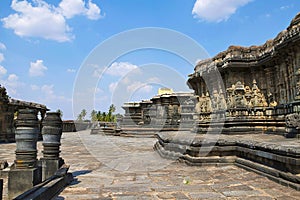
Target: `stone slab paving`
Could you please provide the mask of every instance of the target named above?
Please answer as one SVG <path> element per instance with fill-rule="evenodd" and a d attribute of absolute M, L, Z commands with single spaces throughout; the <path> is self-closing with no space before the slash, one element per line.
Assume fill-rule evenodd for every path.
<path fill-rule="evenodd" d="M 154 138 L 142 138 L 120 137 L 97 135 L 90 135 L 89 132 L 81 132 L 77 133 L 65 133 L 63 136 L 62 155 L 67 164 L 71 165 L 70 171 L 74 173 L 76 180 L 59 195 L 55 200 L 68 199 L 118 199 L 122 200 L 131 199 L 244 199 L 300 199 L 300 193 L 294 190 L 280 185 L 264 177 L 237 167 L 232 165 L 224 166 L 216 166 L 196 167 L 188 166 L 184 164 L 160 158 L 153 150 L 153 146 L 156 141 Z"/>
<path fill-rule="evenodd" d="M 300 199 L 300 192 L 294 190 L 280 185 L 264 177 L 237 167 L 232 165 L 222 166 L 216 166 L 194 167 L 173 161 L 160 158 L 153 150 L 153 146 L 156 141 L 154 138 L 142 138 L 120 137 L 97 135 L 90 135 L 88 131 L 73 133 L 64 133 L 62 139 L 61 155 L 64 159 L 66 163 L 71 165 L 70 170 L 76 178 L 72 184 L 64 189 L 54 200 L 73 199 L 85 200 L 108 199 L 121 199 L 119 200 L 143 199 L 241 199 L 245 200 L 250 199 L 280 199 L 284 200 L 289 199 Z M 15 143 L 9 144 L 1 144 L 0 153 L 0 159 L 5 159 L 11 164 L 14 159 Z M 41 142 L 39 142 L 39 158 L 41 155 Z"/>

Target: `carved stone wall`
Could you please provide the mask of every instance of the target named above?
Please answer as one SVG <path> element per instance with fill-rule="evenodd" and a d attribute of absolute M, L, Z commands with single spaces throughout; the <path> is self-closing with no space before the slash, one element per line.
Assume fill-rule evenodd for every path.
<path fill-rule="evenodd" d="M 0 86 L 0 132 L 0 141 L 13 141 L 14 139 L 13 121 L 14 119 L 14 109 L 10 106 L 9 105 L 9 99 L 5 88 Z"/>
<path fill-rule="evenodd" d="M 222 109 L 226 110 L 227 117 L 238 116 L 251 116 L 251 120 L 260 119 L 262 116 L 269 119 L 278 120 L 290 113 L 295 112 L 300 112 L 298 108 L 300 104 L 300 12 L 292 21 L 289 27 L 285 30 L 278 34 L 276 38 L 269 40 L 264 44 L 260 46 L 243 47 L 237 46 L 231 46 L 225 51 L 220 53 L 211 59 L 201 61 L 196 65 L 194 74 L 189 75 L 188 84 L 190 88 L 194 90 L 199 99 L 196 108 L 198 115 L 205 117 L 207 113 Z M 223 86 L 226 90 L 225 92 L 221 90 L 219 84 L 214 83 L 216 80 L 206 78 L 210 74 L 213 67 L 220 72 Z M 259 108 L 263 108 L 259 114 L 255 113 Z M 225 107 L 223 104 L 224 98 L 226 102 Z M 235 112 L 242 109 L 243 111 Z"/>
<path fill-rule="evenodd" d="M 144 100 L 140 102 L 125 103 L 122 107 L 125 111 L 125 117 L 123 118 L 122 127 L 138 126 L 137 125 L 145 127 L 149 126 L 159 128 L 178 128 L 182 124 L 189 126 L 193 125 L 193 120 L 195 104 L 194 95 L 191 93 L 174 93 L 170 94 L 160 94 L 155 96 L 149 100 Z"/>
<path fill-rule="evenodd" d="M 47 110 L 48 110 L 46 106 L 39 104 L 31 102 L 22 101 L 10 98 L 7 94 L 6 89 L 0 85 L 0 141 L 14 141 L 15 139 L 14 126 L 14 116 L 15 112 L 19 109 L 29 108 L 33 108 L 38 110 L 41 113 L 42 119 Z"/>
<path fill-rule="evenodd" d="M 195 90 L 195 94 L 199 96 L 207 93 L 206 85 L 207 83 L 202 79 L 204 73 L 207 73 L 208 65 L 215 65 L 219 70 L 222 76 L 225 88 L 228 88 L 233 85 L 238 81 L 245 85 L 251 86 L 253 80 L 255 80 L 260 87 L 261 92 L 266 96 L 270 93 L 273 95 L 274 100 L 281 104 L 285 104 L 299 100 L 300 100 L 300 29 L 299 14 L 298 14 L 287 29 L 278 34 L 276 38 L 272 40 L 268 40 L 264 45 L 247 47 L 231 46 L 225 51 L 220 53 L 211 59 L 199 62 L 195 68 L 195 73 L 190 75 L 188 82 L 191 88 Z"/>

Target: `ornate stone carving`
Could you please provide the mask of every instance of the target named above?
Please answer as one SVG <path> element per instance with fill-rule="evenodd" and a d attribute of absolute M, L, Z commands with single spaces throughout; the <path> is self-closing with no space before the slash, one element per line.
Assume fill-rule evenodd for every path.
<path fill-rule="evenodd" d="M 296 95 L 299 99 L 300 93 L 300 81 L 298 81 L 296 85 Z"/>
<path fill-rule="evenodd" d="M 286 117 L 286 127 L 292 128 L 296 128 L 299 129 L 300 125 L 300 115 L 298 113 L 294 113 L 292 114 L 288 114 Z"/>
<path fill-rule="evenodd" d="M 235 84 L 234 99 L 234 106 L 235 108 L 246 107 L 245 93 L 245 89 L 243 84 L 239 81 Z"/>
<path fill-rule="evenodd" d="M 229 88 L 227 88 L 227 106 L 230 108 L 245 108 L 262 107 L 266 107 L 269 105 L 268 104 L 265 97 L 261 92 L 257 85 L 257 83 L 254 79 L 252 89 L 248 86 L 244 86 L 239 80 L 235 85 L 233 85 Z"/>
<path fill-rule="evenodd" d="M 252 89 L 253 94 L 252 103 L 252 105 L 255 107 L 267 107 L 268 105 L 264 96 L 261 92 L 257 85 L 257 83 L 254 79 Z"/>
<path fill-rule="evenodd" d="M 229 120 L 243 121 L 244 129 L 247 131 L 277 132 L 284 133 L 284 116 L 293 112 L 300 113 L 300 42 L 300 12 L 293 20 L 287 29 L 278 34 L 276 38 L 266 41 L 264 45 L 247 47 L 234 46 L 230 46 L 226 51 L 222 52 L 210 59 L 200 61 L 195 68 L 195 72 L 189 76 L 188 82 L 190 88 L 194 90 L 196 95 L 199 95 L 199 101 L 196 106 L 197 113 L 199 113 L 199 121 L 196 125 L 199 130 L 204 131 L 207 124 L 206 120 L 201 121 L 202 118 L 208 119 L 212 113 L 205 113 L 207 110 L 207 96 L 203 96 L 209 87 L 213 87 L 216 89 L 214 81 L 217 80 L 205 81 L 204 79 L 210 71 L 210 66 L 215 66 L 219 70 L 223 82 L 226 87 L 226 103 L 227 105 L 226 116 L 232 118 Z M 214 111 L 222 107 L 222 102 L 221 91 L 210 91 L 210 97 Z M 225 127 L 230 127 L 229 131 L 236 128 L 237 124 L 229 122 Z M 298 131 L 294 128 L 292 128 L 293 134 Z M 288 123 L 291 124 L 290 120 L 288 116 Z M 294 116 L 294 121 L 298 122 Z"/>
<path fill-rule="evenodd" d="M 269 93 L 268 95 L 269 103 L 269 107 L 276 107 L 278 105 L 274 98 L 272 93 Z"/>

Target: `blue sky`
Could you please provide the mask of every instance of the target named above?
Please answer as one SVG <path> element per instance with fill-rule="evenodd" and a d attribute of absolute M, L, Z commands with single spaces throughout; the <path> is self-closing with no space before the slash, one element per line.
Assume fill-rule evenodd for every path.
<path fill-rule="evenodd" d="M 78 114 L 72 107 L 74 87 L 82 64 L 86 61 L 93 50 L 102 43 L 115 35 L 132 29 L 148 27 L 158 27 L 173 30 L 186 35 L 194 40 L 206 50 L 209 56 L 213 56 L 219 52 L 225 50 L 231 45 L 237 45 L 246 46 L 263 44 L 267 40 L 273 38 L 281 31 L 287 27 L 292 19 L 300 10 L 300 0 L 176 0 L 58 0 L 36 0 L 30 1 L 0 0 L 0 83 L 6 87 L 10 96 L 14 98 L 46 104 L 51 110 L 61 109 L 64 113 L 63 119 L 71 119 Z M 161 72 L 161 78 L 156 77 L 155 72 L 151 78 L 153 84 L 147 84 L 142 80 L 133 80 L 138 76 L 126 75 L 130 72 L 150 63 L 157 63 L 167 67 L 180 75 L 180 79 L 187 80 L 187 76 L 193 72 L 194 65 L 169 52 L 156 49 L 143 49 L 123 55 L 113 61 L 104 75 L 100 77 L 97 71 L 101 66 L 94 66 L 94 75 L 98 77 L 98 84 L 93 88 L 85 88 L 93 91 L 95 96 L 93 107 L 98 110 L 107 110 L 109 105 L 114 102 L 112 97 L 116 95 L 116 85 L 122 80 L 128 84 L 124 89 L 131 93 L 126 100 L 131 101 L 150 98 L 155 94 L 158 87 L 165 86 L 162 79 L 163 75 L 168 76 L 169 72 Z M 184 91 L 184 86 L 178 88 Z M 84 95 L 80 98 L 85 99 Z"/>

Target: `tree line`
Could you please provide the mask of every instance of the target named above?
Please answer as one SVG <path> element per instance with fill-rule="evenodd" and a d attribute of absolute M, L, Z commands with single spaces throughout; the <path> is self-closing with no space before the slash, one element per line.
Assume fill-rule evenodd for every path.
<path fill-rule="evenodd" d="M 110 105 L 108 112 L 104 112 L 93 110 L 92 110 L 90 114 L 90 118 L 92 122 L 100 121 L 109 122 L 116 122 L 117 115 L 116 115 L 113 113 L 117 110 L 116 109 L 113 103 L 112 105 Z M 77 121 L 86 121 L 85 116 L 86 118 L 87 113 L 86 109 L 83 109 L 79 115 L 77 117 Z"/>

